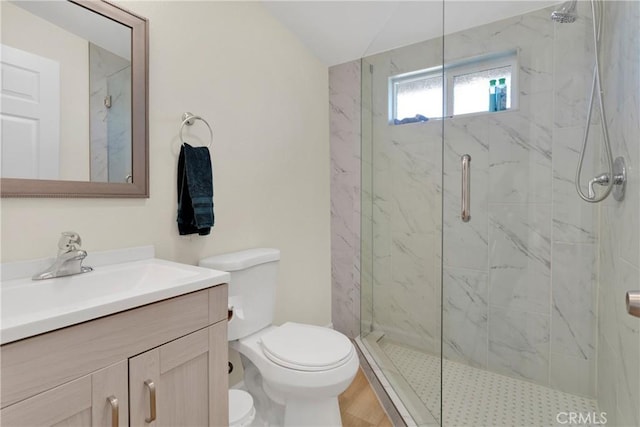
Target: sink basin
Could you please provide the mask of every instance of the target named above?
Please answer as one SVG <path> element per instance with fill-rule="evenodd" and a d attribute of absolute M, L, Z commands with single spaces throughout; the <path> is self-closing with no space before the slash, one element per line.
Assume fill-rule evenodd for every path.
<path fill-rule="evenodd" d="M 1 291 L 1 321 L 0 340 L 2 344 L 111 314 L 209 287 L 229 281 L 229 273 L 153 258 L 147 258 L 134 261 L 96 267 L 94 272 L 33 282 L 30 277 L 3 281 Z"/>

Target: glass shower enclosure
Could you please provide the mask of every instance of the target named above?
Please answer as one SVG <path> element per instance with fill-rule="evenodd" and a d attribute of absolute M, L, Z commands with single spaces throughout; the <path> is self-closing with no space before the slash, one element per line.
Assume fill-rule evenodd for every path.
<path fill-rule="evenodd" d="M 437 33 L 421 42 L 366 56 L 361 61 L 361 172 L 360 345 L 408 425 L 455 426 L 640 425 L 640 320 L 626 312 L 625 293 L 640 289 L 640 2 L 595 0 L 554 4 L 550 2 L 496 2 L 450 1 L 440 2 Z M 603 194 L 607 184 L 595 178 L 608 173 L 604 136 L 610 140 L 613 157 L 623 156 L 626 166 L 626 191 L 622 201 L 610 196 L 600 203 L 590 203 L 577 196 L 575 175 L 586 138 L 580 185 L 586 195 L 588 181 L 594 178 L 596 196 Z M 599 51 L 601 87 L 593 90 L 596 43 Z M 498 19 L 483 12 L 505 10 Z M 471 10 L 477 11 L 474 24 L 467 18 Z M 489 95 L 492 86 L 505 94 Z M 594 95 L 600 88 L 604 105 Z"/>

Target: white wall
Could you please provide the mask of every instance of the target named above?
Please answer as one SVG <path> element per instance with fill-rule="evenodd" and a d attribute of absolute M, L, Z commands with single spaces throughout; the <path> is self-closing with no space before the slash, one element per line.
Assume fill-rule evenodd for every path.
<path fill-rule="evenodd" d="M 193 264 L 204 256 L 256 246 L 276 247 L 282 251 L 276 321 L 294 320 L 323 325 L 330 323 L 330 281 L 328 87 L 327 69 L 257 3 L 239 2 L 121 2 L 122 6 L 149 19 L 150 51 L 149 111 L 150 125 L 150 198 L 137 200 L 11 199 L 2 199 L 2 262 L 54 255 L 59 233 L 68 229 L 79 232 L 88 251 L 148 244 L 155 245 L 158 257 Z M 179 124 L 185 110 L 203 116 L 212 125 L 214 133 L 213 151 L 216 225 L 209 237 L 179 237 L 176 224 L 176 172 Z M 184 134 L 208 136 L 205 125 L 197 123 Z"/>

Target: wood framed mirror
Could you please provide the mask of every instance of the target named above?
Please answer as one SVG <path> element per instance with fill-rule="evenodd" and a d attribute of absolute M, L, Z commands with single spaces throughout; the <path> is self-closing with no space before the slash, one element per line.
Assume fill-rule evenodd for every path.
<path fill-rule="evenodd" d="M 36 197 L 149 198 L 148 158 L 148 21 L 111 3 L 101 0 L 50 0 L 46 1 L 1 1 L 2 13 L 2 93 L 0 117 L 2 121 L 0 184 L 0 196 L 5 197 Z M 25 31 L 31 32 L 29 37 L 24 37 Z"/>

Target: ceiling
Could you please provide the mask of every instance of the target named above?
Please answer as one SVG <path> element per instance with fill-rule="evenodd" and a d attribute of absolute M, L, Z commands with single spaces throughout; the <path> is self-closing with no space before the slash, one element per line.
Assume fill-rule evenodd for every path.
<path fill-rule="evenodd" d="M 549 6 L 559 2 L 544 0 L 522 0 L 500 1 L 465 0 L 377 1 L 274 1 L 264 0 L 263 5 L 273 16 L 294 34 L 324 63 L 330 66 L 421 41 L 440 36 L 443 32 L 447 34 Z"/>

